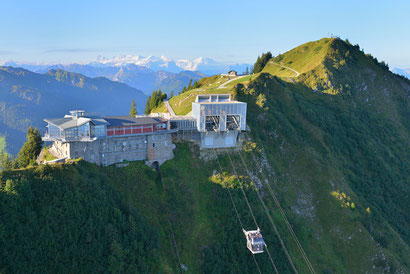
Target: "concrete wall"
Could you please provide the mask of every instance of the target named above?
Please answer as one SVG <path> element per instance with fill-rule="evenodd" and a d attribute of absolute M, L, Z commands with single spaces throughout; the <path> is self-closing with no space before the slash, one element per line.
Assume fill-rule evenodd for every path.
<path fill-rule="evenodd" d="M 235 130 L 230 130 L 232 131 L 224 132 L 213 132 L 201 133 L 201 148 L 216 148 L 229 147 L 233 147 L 237 145 L 238 139 L 238 134 L 239 132 Z"/>

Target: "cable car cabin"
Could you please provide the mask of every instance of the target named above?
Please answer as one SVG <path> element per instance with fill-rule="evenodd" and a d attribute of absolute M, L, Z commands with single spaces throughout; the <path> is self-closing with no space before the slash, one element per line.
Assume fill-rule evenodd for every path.
<path fill-rule="evenodd" d="M 254 254 L 263 253 L 263 247 L 266 245 L 260 232 L 260 230 L 259 228 L 256 230 L 247 231 L 243 230 L 243 231 L 247 240 L 247 248 Z"/>

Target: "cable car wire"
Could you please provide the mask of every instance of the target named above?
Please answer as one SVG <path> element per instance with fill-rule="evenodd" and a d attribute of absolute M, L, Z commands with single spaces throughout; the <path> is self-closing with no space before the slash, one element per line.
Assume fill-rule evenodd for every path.
<path fill-rule="evenodd" d="M 235 203 L 233 199 L 233 197 L 229 189 L 230 188 L 226 188 L 228 192 L 233 206 L 237 217 L 239 222 L 241 226 L 242 232 L 244 229 L 244 227 L 242 222 Z M 221 174 L 223 173 L 223 170 L 218 158 L 217 154 L 214 148 L 213 150 L 218 164 Z M 251 253 L 253 257 L 254 261 L 259 273 L 261 274 L 262 273 L 257 262 L 254 254 L 252 253 Z M 276 270 L 276 267 L 275 268 Z"/>
<path fill-rule="evenodd" d="M 240 188 L 247 203 L 249 209 L 251 213 L 255 223 L 256 226 L 259 230 L 259 227 L 256 221 L 256 219 L 253 213 L 253 211 L 247 198 L 242 186 Z M 234 165 L 230 155 L 227 149 L 225 147 L 225 150 L 227 154 L 234 172 L 239 182 L 241 181 L 239 176 Z M 274 268 L 276 273 L 278 273 L 278 271 L 274 262 L 271 256 L 266 244 L 265 245 L 266 249 L 271 262 L 273 267 Z M 296 269 L 295 269 L 292 261 L 289 256 L 288 259 L 290 259 L 290 262 L 293 267 L 295 271 L 295 273 L 297 273 Z M 280 239 L 280 235 L 277 233 L 278 239 L 279 237 Z M 288 256 L 287 251 L 285 247 L 285 251 Z M 274 227 L 276 231 L 277 232 L 277 231 L 276 228 L 277 227 Z"/>
<path fill-rule="evenodd" d="M 266 205 L 261 196 L 257 187 L 255 187 L 256 192 L 259 199 L 262 205 L 275 232 L 281 244 L 282 248 L 284 251 L 292 268 L 295 273 L 299 273 L 298 272 L 294 264 L 286 247 L 284 243 L 272 218 Z M 251 179 L 251 176 L 249 170 L 247 166 L 241 157 L 242 162 L 250 179 Z M 233 167 L 233 163 L 229 154 L 228 150 L 225 148 L 231 161 Z"/>
<path fill-rule="evenodd" d="M 269 182 L 265 184 L 268 188 L 269 192 L 273 199 L 281 214 L 284 219 L 287 226 L 300 251 L 311 273 L 316 273 L 310 261 L 305 252 L 296 235 L 289 221 L 288 220 L 286 215 L 284 211 L 280 205 L 279 201 L 273 191 L 271 187 Z M 255 156 L 251 151 L 251 155 L 253 160 L 256 165 L 257 161 Z M 265 179 L 265 180 L 269 181 L 267 177 L 261 170 L 260 173 Z M 238 152 L 241 158 L 243 163 L 243 160 L 242 156 L 240 152 Z"/>
<path fill-rule="evenodd" d="M 268 254 L 270 260 L 274 268 L 276 274 L 277 274 L 279 273 L 274 262 L 272 258 L 269 250 L 266 244 L 265 243 L 265 247 Z"/>

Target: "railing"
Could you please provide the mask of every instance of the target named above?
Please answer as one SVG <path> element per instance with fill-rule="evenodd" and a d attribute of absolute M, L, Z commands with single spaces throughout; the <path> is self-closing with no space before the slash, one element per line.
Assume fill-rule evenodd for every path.
<path fill-rule="evenodd" d="M 56 136 L 51 136 L 47 134 L 46 133 L 42 139 L 44 141 L 60 141 L 64 142 L 75 141 L 82 141 L 87 142 L 93 141 L 97 139 L 97 137 L 83 136 L 72 137 Z"/>

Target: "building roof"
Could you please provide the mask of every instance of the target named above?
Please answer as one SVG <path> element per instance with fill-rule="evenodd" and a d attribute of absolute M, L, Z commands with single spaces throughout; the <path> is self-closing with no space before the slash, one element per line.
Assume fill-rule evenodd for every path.
<path fill-rule="evenodd" d="M 81 117 L 75 118 L 71 116 L 67 115 L 63 118 L 48 118 L 43 120 L 47 122 L 54 125 L 58 127 L 63 130 L 74 127 L 78 127 L 87 123 L 87 122 L 91 122 L 95 125 L 107 125 L 109 124 L 106 120 L 101 117 L 97 116 Z"/>
<path fill-rule="evenodd" d="M 116 127 L 120 126 L 143 125 L 155 124 L 164 122 L 168 121 L 162 117 L 155 117 L 143 116 L 133 117 L 129 115 L 117 116 L 101 117 L 97 115 L 90 115 L 82 114 L 85 116 L 76 117 L 72 115 L 67 115 L 63 118 L 48 118 L 43 120 L 46 122 L 52 124 L 63 130 L 84 125 L 88 122 L 90 122 L 96 126 L 100 125 L 104 125 Z M 69 113 L 73 113 L 77 111 L 72 111 Z"/>
<path fill-rule="evenodd" d="M 166 119 L 162 117 L 151 117 L 147 116 L 137 117 L 133 117 L 129 115 L 124 115 L 126 116 L 116 116 L 104 117 L 105 120 L 113 127 L 131 126 L 136 125 L 145 125 L 161 123 L 166 121 Z"/>
<path fill-rule="evenodd" d="M 196 103 L 211 102 L 227 102 L 232 101 L 231 94 L 198 94 L 195 101 Z"/>
<path fill-rule="evenodd" d="M 244 102 L 240 102 L 232 99 L 232 98 L 231 94 L 199 94 L 201 95 L 197 95 L 195 102 L 192 103 L 195 104 L 201 104 L 199 105 L 206 104 L 247 104 Z"/>
<path fill-rule="evenodd" d="M 82 117 L 78 119 L 74 119 L 70 117 L 63 117 L 65 118 L 46 119 L 43 120 L 58 127 L 63 130 L 74 127 L 80 126 L 90 121 L 91 119 Z"/>

